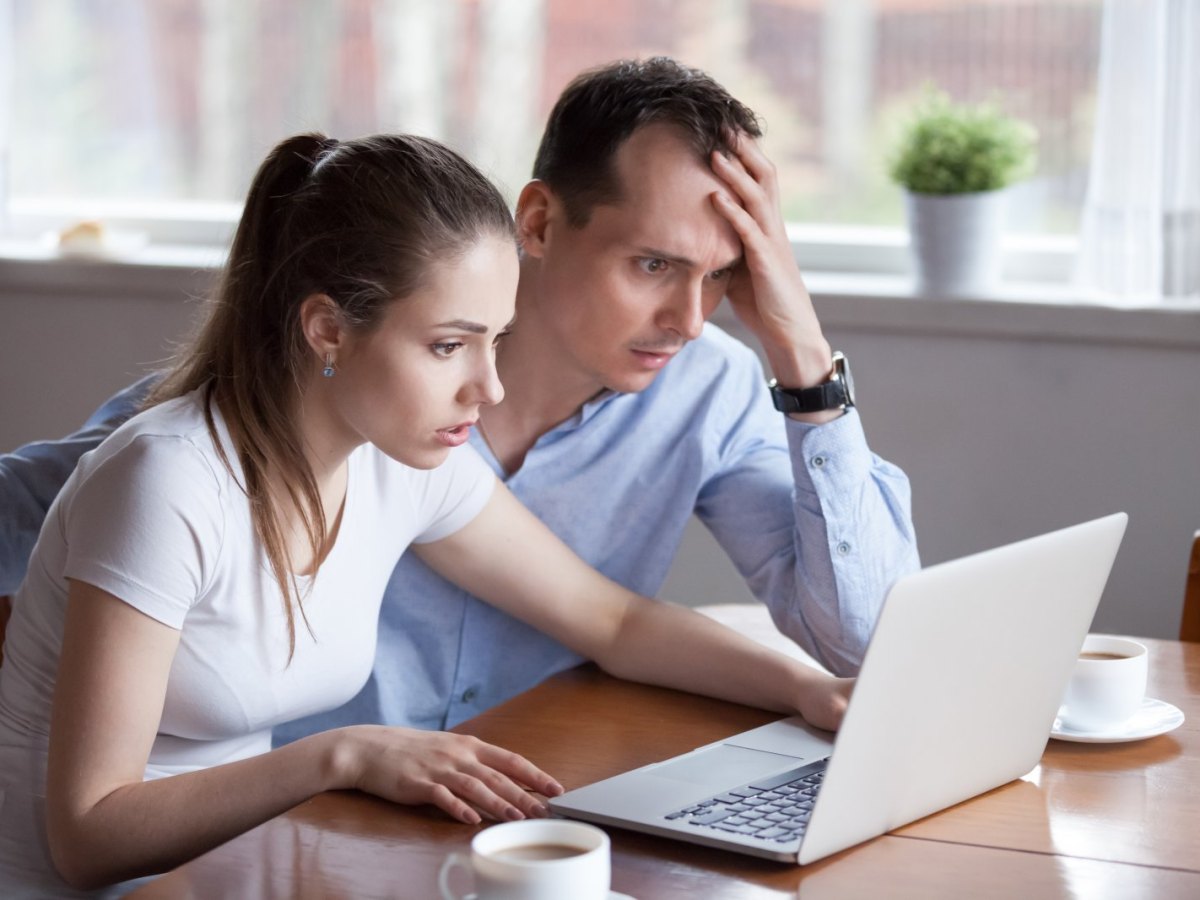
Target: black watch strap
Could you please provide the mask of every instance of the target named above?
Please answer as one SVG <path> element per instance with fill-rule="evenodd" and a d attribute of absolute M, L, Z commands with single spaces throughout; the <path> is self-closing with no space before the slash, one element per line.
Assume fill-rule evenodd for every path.
<path fill-rule="evenodd" d="M 792 389 L 779 387 L 774 378 L 768 383 L 775 409 L 785 413 L 808 413 L 846 408 L 854 405 L 853 385 L 844 355 L 840 353 L 833 353 L 833 373 L 829 381 L 807 388 Z"/>

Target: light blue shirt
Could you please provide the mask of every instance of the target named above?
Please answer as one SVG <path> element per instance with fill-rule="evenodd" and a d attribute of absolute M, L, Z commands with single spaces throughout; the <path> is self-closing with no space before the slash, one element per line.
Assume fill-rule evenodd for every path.
<path fill-rule="evenodd" d="M 919 567 L 906 475 L 869 451 L 856 409 L 820 427 L 794 422 L 773 409 L 755 353 L 710 324 L 699 339 L 686 346 L 642 393 L 601 395 L 537 441 L 517 472 L 508 477 L 476 431 L 471 441 L 515 495 L 584 559 L 609 577 L 646 596 L 658 595 L 693 511 L 706 524 L 783 631 L 837 674 L 856 673 L 888 587 L 902 575 Z M 359 696 L 338 710 L 276 728 L 277 743 L 338 725 L 365 722 L 446 729 L 581 661 L 578 654 L 443 580 L 410 554 L 395 569 L 385 595 L 373 675 Z M 60 442 L 31 445 L 0 459 L 0 593 L 13 591 L 21 578 L 46 510 L 79 457 L 130 414 L 149 387 L 146 379 L 108 401 L 78 433 Z"/>

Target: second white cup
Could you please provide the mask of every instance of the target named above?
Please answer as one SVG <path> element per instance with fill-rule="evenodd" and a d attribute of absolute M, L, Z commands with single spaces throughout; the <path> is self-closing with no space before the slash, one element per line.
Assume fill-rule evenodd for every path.
<path fill-rule="evenodd" d="M 1074 731 L 1099 732 L 1119 727 L 1140 709 L 1146 692 L 1148 661 L 1146 646 L 1133 640 L 1102 635 L 1087 635 L 1066 690 L 1059 716 L 1064 726 Z"/>

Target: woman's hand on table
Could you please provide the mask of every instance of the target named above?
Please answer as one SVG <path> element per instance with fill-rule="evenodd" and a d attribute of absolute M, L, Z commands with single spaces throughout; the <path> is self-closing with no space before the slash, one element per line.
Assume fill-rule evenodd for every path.
<path fill-rule="evenodd" d="M 500 822 L 547 815 L 547 810 L 531 790 L 545 796 L 556 796 L 564 790 L 554 779 L 521 756 L 467 735 L 380 726 L 364 725 L 338 729 L 332 760 L 336 781 L 341 787 L 357 789 L 401 804 L 433 804 L 457 820 L 470 824 L 479 824 L 482 814 Z"/>

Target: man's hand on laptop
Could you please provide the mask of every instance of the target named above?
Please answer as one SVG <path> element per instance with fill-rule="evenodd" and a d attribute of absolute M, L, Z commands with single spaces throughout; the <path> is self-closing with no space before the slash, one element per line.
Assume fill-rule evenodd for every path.
<path fill-rule="evenodd" d="M 813 726 L 834 732 L 839 728 L 844 717 L 855 682 L 854 678 L 835 677 L 814 671 L 812 679 L 806 681 L 802 688 L 800 699 L 797 708 L 801 716 Z"/>

